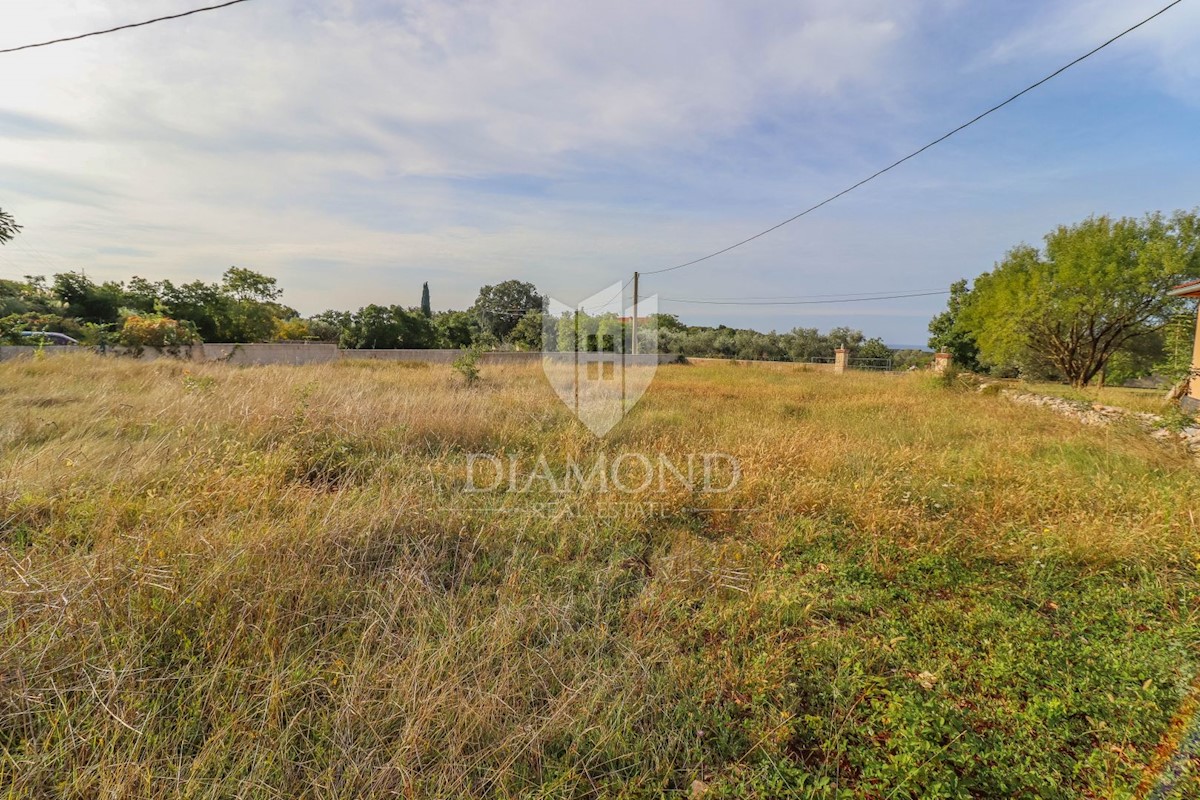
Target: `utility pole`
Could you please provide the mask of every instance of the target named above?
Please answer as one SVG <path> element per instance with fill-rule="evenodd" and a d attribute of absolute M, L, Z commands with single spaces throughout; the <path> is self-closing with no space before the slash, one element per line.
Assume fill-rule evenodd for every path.
<path fill-rule="evenodd" d="M 633 275 L 633 293 L 632 316 L 632 324 L 631 328 L 632 334 L 632 351 L 634 355 L 639 355 L 639 348 L 637 334 L 638 309 L 639 287 L 639 274 L 636 270 Z"/>
<path fill-rule="evenodd" d="M 622 335 L 621 352 L 621 400 L 622 418 L 627 414 L 626 391 L 626 353 L 627 349 L 624 344 L 625 330 L 625 325 L 622 321 L 621 330 Z"/>
<path fill-rule="evenodd" d="M 574 353 L 574 410 L 577 418 L 579 414 L 579 309 L 577 308 L 574 314 L 574 341 L 573 345 Z"/>

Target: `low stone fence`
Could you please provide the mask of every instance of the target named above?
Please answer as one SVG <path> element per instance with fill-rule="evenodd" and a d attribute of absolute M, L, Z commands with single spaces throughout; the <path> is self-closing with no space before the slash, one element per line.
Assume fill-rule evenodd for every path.
<path fill-rule="evenodd" d="M 1074 401 L 1059 397 L 1005 388 L 1000 388 L 999 393 L 1011 402 L 1045 408 L 1061 415 L 1072 418 L 1085 425 L 1096 426 L 1106 426 L 1129 419 L 1149 433 L 1153 438 L 1166 442 L 1178 439 L 1200 462 L 1200 427 L 1192 426 L 1176 431 L 1167 428 L 1162 416 L 1146 412 L 1134 412 L 1118 407 L 1082 401 Z M 983 392 L 996 385 L 984 383 L 978 388 Z"/>
<path fill-rule="evenodd" d="M 721 364 L 728 365 L 753 365 L 759 367 L 802 372 L 835 372 L 835 363 L 802 362 L 715 358 L 705 357 L 687 357 L 686 360 L 688 364 L 703 365 Z"/>
<path fill-rule="evenodd" d="M 304 364 L 325 363 L 340 360 L 339 350 L 336 344 L 328 343 L 256 343 L 252 344 L 206 343 L 191 346 L 186 357 L 194 361 L 221 361 L 236 365 Z"/>
<path fill-rule="evenodd" d="M 48 355 L 58 355 L 78 352 L 83 348 L 58 346 L 48 346 L 41 348 L 33 346 L 9 345 L 0 345 L 0 361 L 31 356 L 39 350 Z"/>
<path fill-rule="evenodd" d="M 451 364 L 462 355 L 463 351 L 450 349 L 382 349 L 376 350 L 363 349 L 359 350 L 339 350 L 339 358 L 350 360 L 376 360 L 441 364 Z M 541 352 L 496 352 L 488 351 L 480 353 L 480 364 L 538 363 L 542 357 Z"/>

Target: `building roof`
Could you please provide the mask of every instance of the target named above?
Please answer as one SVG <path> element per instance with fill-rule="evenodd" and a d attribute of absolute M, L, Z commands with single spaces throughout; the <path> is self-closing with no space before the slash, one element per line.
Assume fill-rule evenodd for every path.
<path fill-rule="evenodd" d="M 1172 296 L 1183 297 L 1187 298 L 1194 297 L 1200 298 L 1200 279 L 1196 279 L 1179 285 L 1169 290 L 1168 294 Z"/>

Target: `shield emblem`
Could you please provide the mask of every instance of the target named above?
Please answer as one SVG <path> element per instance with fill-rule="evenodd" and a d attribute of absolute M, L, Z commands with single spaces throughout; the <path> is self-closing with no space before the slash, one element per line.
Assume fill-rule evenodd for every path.
<path fill-rule="evenodd" d="M 640 300 L 636 310 L 625 306 L 622 283 L 615 284 L 573 305 L 546 297 L 543 312 L 543 369 L 557 396 L 596 437 L 603 437 L 623 418 L 642 396 L 650 384 L 658 366 L 657 331 L 654 316 L 657 312 L 657 294 Z"/>

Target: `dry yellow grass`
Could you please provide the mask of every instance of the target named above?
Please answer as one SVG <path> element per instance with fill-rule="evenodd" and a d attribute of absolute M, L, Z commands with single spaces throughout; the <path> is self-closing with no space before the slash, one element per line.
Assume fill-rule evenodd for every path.
<path fill-rule="evenodd" d="M 679 796 L 696 778 L 743 796 L 879 797 L 1000 796 L 1061 784 L 1063 797 L 1133 786 L 1195 670 L 1199 476 L 1186 457 L 1129 429 L 1092 429 L 993 397 L 949 391 L 920 376 L 796 374 L 733 366 L 663 367 L 643 402 L 605 440 L 594 439 L 553 395 L 537 368 L 485 368 L 481 385 L 467 390 L 450 369 L 352 361 L 325 366 L 252 368 L 66 357 L 0 364 L 0 782 L 9 797 L 490 797 Z M 556 494 L 537 481 L 529 492 L 463 493 L 469 452 L 517 459 L 525 475 L 542 455 L 553 468 L 620 454 L 730 453 L 741 462 L 742 480 L 732 492 L 659 491 Z M 1054 717 L 1064 675 L 1072 692 L 1112 697 L 1070 719 Z M 1035 775 L 1078 762 L 1042 786 Z M 940 733 L 932 720 L 954 718 L 962 725 Z"/>

